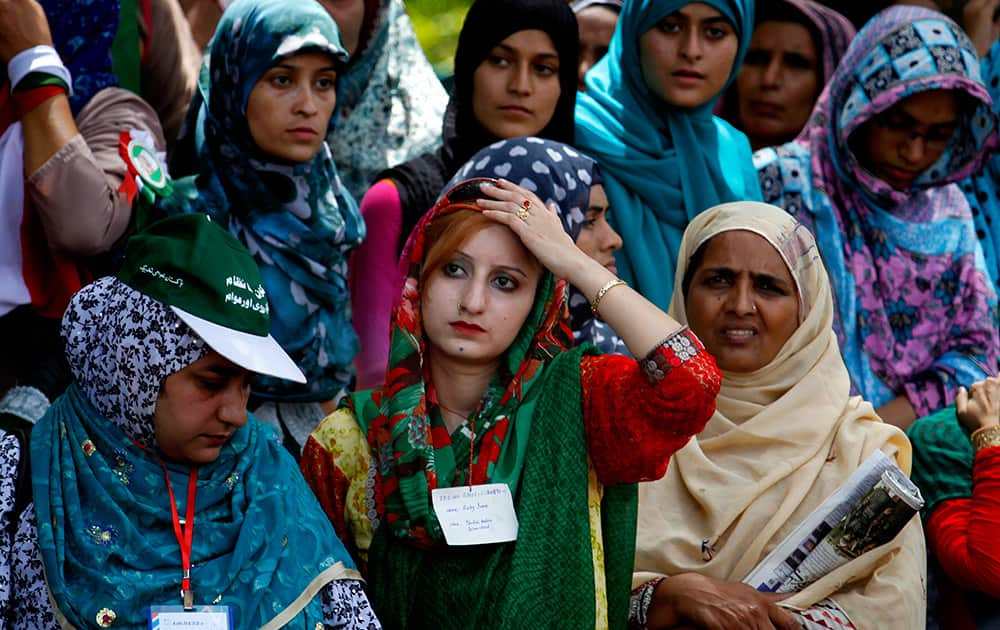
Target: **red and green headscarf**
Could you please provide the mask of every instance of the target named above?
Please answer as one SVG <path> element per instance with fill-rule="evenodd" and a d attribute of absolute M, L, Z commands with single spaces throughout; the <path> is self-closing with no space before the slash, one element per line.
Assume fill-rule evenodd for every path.
<path fill-rule="evenodd" d="M 399 264 L 405 265 L 406 279 L 400 299 L 393 311 L 390 332 L 390 349 L 385 384 L 376 391 L 352 396 L 356 417 L 366 429 L 375 460 L 377 518 L 396 536 L 424 548 L 443 543 L 443 535 L 430 501 L 432 489 L 466 484 L 505 483 L 517 492 L 539 388 L 533 388 L 551 358 L 574 346 L 566 309 L 567 284 L 546 270 L 541 277 L 531 311 L 466 426 L 450 435 L 434 405 L 427 363 L 427 345 L 421 319 L 421 277 L 428 227 L 437 219 L 460 210 L 482 211 L 471 199 L 454 199 L 458 190 L 479 191 L 461 183 L 448 191 L 414 228 Z M 474 435 L 473 459 L 470 463 L 470 440 Z"/>

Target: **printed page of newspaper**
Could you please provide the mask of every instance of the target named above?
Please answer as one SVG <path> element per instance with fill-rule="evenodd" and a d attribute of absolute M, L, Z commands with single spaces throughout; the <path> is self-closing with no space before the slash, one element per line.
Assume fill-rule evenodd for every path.
<path fill-rule="evenodd" d="M 743 581 L 760 591 L 786 593 L 799 590 L 862 553 L 891 540 L 922 505 L 919 491 L 898 468 L 893 460 L 880 451 L 875 451 L 847 480 L 780 543 Z"/>

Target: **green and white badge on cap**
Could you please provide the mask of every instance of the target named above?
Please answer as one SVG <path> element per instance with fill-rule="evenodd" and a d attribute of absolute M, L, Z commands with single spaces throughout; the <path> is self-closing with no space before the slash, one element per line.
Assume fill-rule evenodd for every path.
<path fill-rule="evenodd" d="M 134 289 L 166 304 L 216 352 L 249 371 L 303 383 L 307 378 L 269 333 L 269 307 L 258 267 L 245 247 L 233 236 L 204 214 L 196 213 L 173 216 L 153 223 L 132 237 L 126 246 L 124 263 L 117 277 Z"/>

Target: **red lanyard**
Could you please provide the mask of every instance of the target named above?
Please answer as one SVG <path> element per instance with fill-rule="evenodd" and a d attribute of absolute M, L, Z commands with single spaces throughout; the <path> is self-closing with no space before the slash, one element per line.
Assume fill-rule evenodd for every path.
<path fill-rule="evenodd" d="M 182 568 L 181 597 L 184 608 L 190 610 L 194 604 L 194 597 L 190 577 L 191 562 L 190 558 L 193 539 L 195 499 L 197 487 L 197 468 L 192 467 L 189 476 L 185 520 L 182 524 L 179 518 L 173 491 L 166 465 L 160 461 L 163 468 L 169 496 L 175 535 L 179 544 L 182 558 Z"/>

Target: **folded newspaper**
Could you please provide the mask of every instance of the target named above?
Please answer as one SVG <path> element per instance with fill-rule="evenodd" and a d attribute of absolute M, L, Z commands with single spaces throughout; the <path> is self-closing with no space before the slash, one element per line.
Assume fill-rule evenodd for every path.
<path fill-rule="evenodd" d="M 924 502 L 918 489 L 888 456 L 876 450 L 847 480 L 776 547 L 761 562 L 743 581 L 760 591 L 782 593 L 798 591 L 854 558 L 893 539 L 921 508 Z"/>

